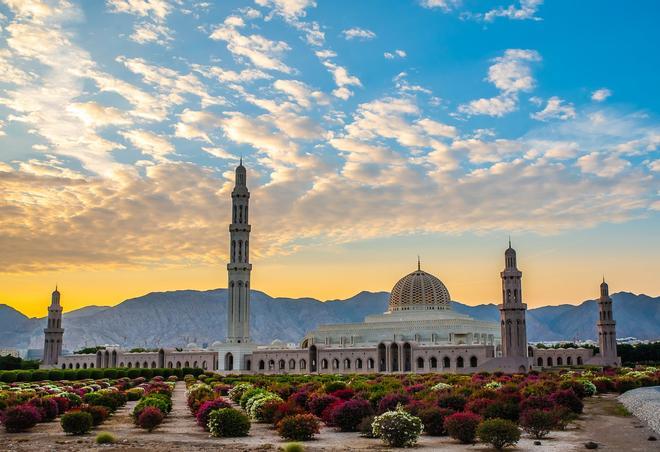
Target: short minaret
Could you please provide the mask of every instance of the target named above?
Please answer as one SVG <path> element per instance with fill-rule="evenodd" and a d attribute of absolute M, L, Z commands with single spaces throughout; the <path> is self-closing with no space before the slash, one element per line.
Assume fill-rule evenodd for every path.
<path fill-rule="evenodd" d="M 230 261 L 227 266 L 228 271 L 227 338 L 228 343 L 242 344 L 250 342 L 249 329 L 250 309 L 250 275 L 252 266 L 249 262 L 249 237 L 251 228 L 249 224 L 248 210 L 250 194 L 246 184 L 246 168 L 240 163 L 235 172 L 235 186 L 232 192 L 232 221 L 229 227 L 230 235 Z"/>
<path fill-rule="evenodd" d="M 47 326 L 44 330 L 45 336 L 43 359 L 42 364 L 46 366 L 58 365 L 58 359 L 62 351 L 62 340 L 64 331 L 61 325 L 62 315 L 62 308 L 60 304 L 60 293 L 57 288 L 52 293 L 51 304 L 48 309 L 48 320 Z"/>
<path fill-rule="evenodd" d="M 616 330 L 616 323 L 613 317 L 612 300 L 609 295 L 609 290 L 608 285 L 603 277 L 603 281 L 600 286 L 600 297 L 598 301 L 599 313 L 599 319 L 597 323 L 600 353 L 602 364 L 608 366 L 615 366 L 619 365 L 619 359 L 617 355 Z"/>
<path fill-rule="evenodd" d="M 522 272 L 517 269 L 516 254 L 509 239 L 509 246 L 505 253 L 505 269 L 501 273 L 503 296 L 503 303 L 499 305 L 501 317 L 501 330 L 502 352 L 503 357 L 526 358 L 527 354 L 526 322 L 525 320 L 527 305 L 522 302 L 522 286 L 521 284 Z"/>

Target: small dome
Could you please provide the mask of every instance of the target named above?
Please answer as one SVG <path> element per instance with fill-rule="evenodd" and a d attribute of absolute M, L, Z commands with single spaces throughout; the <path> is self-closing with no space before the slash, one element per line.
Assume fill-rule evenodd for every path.
<path fill-rule="evenodd" d="M 418 310 L 445 310 L 450 309 L 450 295 L 445 285 L 436 277 L 419 269 L 398 280 L 392 290 L 390 296 L 388 309 L 391 313 L 393 311 Z"/>
<path fill-rule="evenodd" d="M 214 349 L 222 347 L 223 343 L 220 341 L 216 341 L 212 343 L 210 348 L 213 349 Z"/>
<path fill-rule="evenodd" d="M 189 349 L 199 349 L 199 346 L 195 343 L 190 343 L 188 344 L 187 344 L 186 348 Z"/>
<path fill-rule="evenodd" d="M 276 339 L 271 342 L 271 345 L 276 346 L 282 346 L 286 344 L 281 340 L 277 339 Z"/>

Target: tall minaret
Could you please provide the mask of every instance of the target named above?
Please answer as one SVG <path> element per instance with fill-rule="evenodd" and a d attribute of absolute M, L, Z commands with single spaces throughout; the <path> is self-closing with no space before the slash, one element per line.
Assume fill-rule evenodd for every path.
<path fill-rule="evenodd" d="M 613 319 L 612 300 L 609 295 L 609 288 L 603 277 L 603 281 L 600 286 L 600 297 L 598 301 L 599 313 L 599 319 L 597 323 L 600 353 L 603 365 L 612 366 L 617 366 L 619 362 L 617 355 L 617 350 L 615 320 Z"/>
<path fill-rule="evenodd" d="M 521 284 L 522 272 L 518 270 L 516 260 L 516 254 L 509 239 L 509 246 L 505 253 L 505 269 L 501 273 L 503 293 L 503 303 L 499 305 L 501 317 L 501 336 L 503 357 L 527 358 L 527 348 L 526 325 L 525 318 L 527 305 L 522 302 L 522 288 Z"/>
<path fill-rule="evenodd" d="M 42 365 L 58 365 L 58 359 L 62 351 L 62 340 L 64 331 L 61 325 L 62 315 L 62 308 L 60 304 L 60 293 L 57 288 L 52 293 L 51 304 L 48 309 L 48 321 L 47 326 L 44 330 L 45 336 L 43 359 Z"/>
<path fill-rule="evenodd" d="M 250 343 L 249 330 L 250 306 L 250 275 L 252 266 L 249 262 L 249 236 L 251 228 L 248 222 L 248 208 L 250 194 L 246 185 L 246 168 L 240 163 L 235 172 L 235 186 L 232 192 L 232 222 L 229 227 L 230 235 L 230 261 L 227 267 L 228 271 L 227 336 L 227 343 Z"/>

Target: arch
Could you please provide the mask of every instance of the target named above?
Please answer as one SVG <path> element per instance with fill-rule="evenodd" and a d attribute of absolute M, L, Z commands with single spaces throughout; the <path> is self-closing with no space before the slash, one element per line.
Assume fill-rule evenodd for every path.
<path fill-rule="evenodd" d="M 185 361 L 184 368 L 190 368 L 190 364 L 189 361 Z"/>
<path fill-rule="evenodd" d="M 228 370 L 230 371 L 234 369 L 234 360 L 233 355 L 230 351 L 225 354 L 224 363 L 224 370 Z"/>
<path fill-rule="evenodd" d="M 571 355 L 570 357 L 569 355 L 566 359 L 568 367 L 569 366 L 571 366 L 573 364 L 572 359 Z"/>
<path fill-rule="evenodd" d="M 290 370 L 294 370 L 296 366 L 295 358 L 294 360 L 293 358 L 289 360 L 289 368 Z"/>
<path fill-rule="evenodd" d="M 78 369 L 80 368 L 80 363 L 76 363 L 76 364 L 75 368 Z"/>
<path fill-rule="evenodd" d="M 161 347 L 158 352 L 158 367 L 162 368 L 165 367 L 165 352 Z"/>
<path fill-rule="evenodd" d="M 393 372 L 398 372 L 399 370 L 399 348 L 398 344 L 395 342 L 390 345 L 391 366 L 390 370 Z"/>
<path fill-rule="evenodd" d="M 310 369 L 311 372 L 316 372 L 317 370 L 317 360 L 318 358 L 317 349 L 316 345 L 312 345 L 309 349 L 309 353 Z"/>
<path fill-rule="evenodd" d="M 173 364 L 172 361 L 168 361 L 167 366 L 167 368 L 171 369 L 173 368 Z"/>
<path fill-rule="evenodd" d="M 110 354 L 108 350 L 106 349 L 103 355 L 103 367 L 106 368 L 110 367 Z"/>
<path fill-rule="evenodd" d="M 151 366 L 151 368 L 155 368 L 157 367 L 157 363 L 154 361 L 152 361 Z"/>
<path fill-rule="evenodd" d="M 87 363 L 83 363 L 83 364 L 82 368 L 85 369 L 87 369 Z"/>
<path fill-rule="evenodd" d="M 363 365 L 362 359 L 361 358 L 357 358 L 355 362 L 355 368 L 358 369 L 362 369 Z"/>
<path fill-rule="evenodd" d="M 451 366 L 450 358 L 447 356 L 446 355 L 443 359 L 443 368 L 450 368 Z"/>
<path fill-rule="evenodd" d="M 132 366 L 132 362 L 128 362 L 127 366 L 128 368 L 132 368 L 133 364 Z"/>
<path fill-rule="evenodd" d="M 181 363 L 182 362 L 178 361 L 176 363 L 176 368 L 179 369 L 181 368 Z"/>
<path fill-rule="evenodd" d="M 375 362 L 373 358 L 368 358 L 367 363 L 367 368 L 370 369 L 374 369 Z"/>
<path fill-rule="evenodd" d="M 264 360 L 260 360 L 258 366 L 259 370 L 264 370 L 265 368 L 265 364 Z"/>
<path fill-rule="evenodd" d="M 299 362 L 299 369 L 302 370 L 306 370 L 307 364 L 305 359 L 300 359 Z"/>
<path fill-rule="evenodd" d="M 552 357 L 547 357 L 547 365 L 548 367 L 552 367 L 553 366 L 553 362 Z"/>
<path fill-rule="evenodd" d="M 117 351 L 115 350 L 113 350 L 111 354 L 111 367 L 116 368 L 117 366 Z"/>
<path fill-rule="evenodd" d="M 124 362 L 120 362 L 119 368 L 120 366 L 121 368 L 125 367 L 125 366 Z"/>
<path fill-rule="evenodd" d="M 403 346 L 403 370 L 406 372 L 410 372 L 412 369 L 412 348 L 410 343 L 406 342 Z"/>
<path fill-rule="evenodd" d="M 522 364 L 519 368 L 519 372 L 524 373 L 526 372 L 526 367 L 523 365 Z"/>
<path fill-rule="evenodd" d="M 424 369 L 424 358 L 422 357 L 418 357 L 417 360 L 417 369 Z"/>
<path fill-rule="evenodd" d="M 327 359 L 323 358 L 325 359 L 322 359 L 321 364 L 321 368 L 323 369 L 327 369 L 328 367 L 328 363 Z"/>
<path fill-rule="evenodd" d="M 64 370 L 65 368 L 66 370 L 66 364 L 62 364 L 61 368 Z"/>
<path fill-rule="evenodd" d="M 344 369 L 350 369 L 351 367 L 351 362 L 349 358 L 345 358 L 343 362 Z"/>
<path fill-rule="evenodd" d="M 102 353 L 99 349 L 96 354 L 96 367 L 98 368 L 102 367 Z"/>
<path fill-rule="evenodd" d="M 577 365 L 579 366 L 583 365 L 583 360 L 581 356 L 578 356 L 577 359 Z"/>
<path fill-rule="evenodd" d="M 384 343 L 380 343 L 378 346 L 378 371 L 381 372 L 385 372 L 386 370 L 386 347 Z"/>
<path fill-rule="evenodd" d="M 470 367 L 474 368 L 478 366 L 478 360 L 476 356 L 471 356 L 470 359 Z"/>
<path fill-rule="evenodd" d="M 198 361 L 194 361 L 193 364 L 193 368 L 198 368 Z"/>
<path fill-rule="evenodd" d="M 335 357 L 332 361 L 332 368 L 334 369 L 338 369 L 339 367 L 339 360 L 336 358 Z"/>
<path fill-rule="evenodd" d="M 90 363 L 90 368 L 94 368 L 94 364 L 92 363 Z"/>
<path fill-rule="evenodd" d="M 284 370 L 285 368 L 285 364 L 286 364 L 284 359 L 280 359 L 278 363 L 278 366 L 279 370 Z"/>
<path fill-rule="evenodd" d="M 438 361 L 436 357 L 434 356 L 432 357 L 431 357 L 429 361 L 430 361 L 430 368 L 433 369 L 437 369 L 438 365 Z"/>
<path fill-rule="evenodd" d="M 145 368 L 149 368 L 149 365 L 147 361 L 144 361 L 142 367 Z"/>
<path fill-rule="evenodd" d="M 557 366 L 562 366 L 563 364 L 563 360 L 561 356 L 558 356 L 556 362 L 557 360 Z"/>
<path fill-rule="evenodd" d="M 274 370 L 275 368 L 275 361 L 272 359 L 271 358 L 268 362 L 268 370 Z"/>
<path fill-rule="evenodd" d="M 544 366 L 543 365 L 543 359 L 542 357 L 538 357 L 537 361 L 537 365 L 540 367 Z"/>
<path fill-rule="evenodd" d="M 456 360 L 456 367 L 459 368 L 463 368 L 464 366 L 464 359 L 462 356 L 458 356 Z"/>
<path fill-rule="evenodd" d="M 528 347 L 528 355 L 529 357 L 533 357 L 534 355 L 534 351 L 533 347 L 529 346 Z"/>
<path fill-rule="evenodd" d="M 140 368 L 141 366 L 140 367 L 140 363 L 138 360 L 135 364 L 135 368 Z"/>

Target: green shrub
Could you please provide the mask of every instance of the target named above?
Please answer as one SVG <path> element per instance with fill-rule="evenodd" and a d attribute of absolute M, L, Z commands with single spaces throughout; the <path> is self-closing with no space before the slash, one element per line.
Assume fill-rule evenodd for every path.
<path fill-rule="evenodd" d="M 340 390 L 346 389 L 347 385 L 344 381 L 331 381 L 326 383 L 325 382 L 324 388 L 326 393 L 331 393 Z"/>
<path fill-rule="evenodd" d="M 251 426 L 249 418 L 241 412 L 233 408 L 224 408 L 212 411 L 209 416 L 208 427 L 211 436 L 218 437 L 236 437 L 247 436 Z"/>
<path fill-rule="evenodd" d="M 112 444 L 116 442 L 116 438 L 111 433 L 107 432 L 100 432 L 96 437 L 95 442 L 98 444 Z"/>
<path fill-rule="evenodd" d="M 91 414 L 81 411 L 71 411 L 61 416 L 61 425 L 65 433 L 76 435 L 81 435 L 89 432 L 93 425 L 93 419 Z"/>
<path fill-rule="evenodd" d="M 413 446 L 416 442 L 423 429 L 422 421 L 417 417 L 413 416 L 405 411 L 400 405 L 396 411 L 388 411 L 375 418 L 372 425 L 373 433 L 374 437 L 380 438 L 392 447 L 404 447 Z"/>
<path fill-rule="evenodd" d="M 246 382 L 240 382 L 235 385 L 229 390 L 228 395 L 235 403 L 239 403 L 244 393 L 249 390 L 253 388 L 253 384 Z"/>
<path fill-rule="evenodd" d="M 167 413 L 169 406 L 167 401 L 161 397 L 157 397 L 156 395 L 150 395 L 150 396 L 142 398 L 136 405 L 133 410 L 132 414 L 136 423 L 137 423 L 141 413 L 146 407 L 154 407 L 158 409 L 163 413 Z"/>
<path fill-rule="evenodd" d="M 477 429 L 477 435 L 481 442 L 488 443 L 492 445 L 497 450 L 501 450 L 508 446 L 514 446 L 520 439 L 520 431 L 517 425 L 512 421 L 504 419 L 490 419 L 482 422 Z"/>
<path fill-rule="evenodd" d="M 521 417 L 520 423 L 524 430 L 536 439 L 541 439 L 548 435 L 551 430 L 557 427 L 557 419 L 555 413 L 549 410 L 532 409 L 524 412 Z"/>
<path fill-rule="evenodd" d="M 304 452 L 305 450 L 304 446 L 302 444 L 293 442 L 294 443 L 289 443 L 285 444 L 282 448 L 283 452 Z"/>
<path fill-rule="evenodd" d="M 89 413 L 92 417 L 93 422 L 93 426 L 99 425 L 106 420 L 109 416 L 109 411 L 107 407 L 94 405 L 83 405 L 79 410 Z"/>
<path fill-rule="evenodd" d="M 115 369 L 103 369 L 103 376 L 106 378 L 114 379 L 117 378 L 117 370 Z"/>
<path fill-rule="evenodd" d="M 32 381 L 40 381 L 49 379 L 49 371 L 44 369 L 41 369 L 33 371 L 32 376 Z"/>
<path fill-rule="evenodd" d="M 48 379 L 51 380 L 55 381 L 63 379 L 63 373 L 61 370 L 57 369 L 52 369 L 48 371 Z"/>
<path fill-rule="evenodd" d="M 286 416 L 277 425 L 278 432 L 281 437 L 287 440 L 302 441 L 311 440 L 315 434 L 319 433 L 319 421 L 317 417 L 311 414 L 296 414 L 298 415 Z"/>

